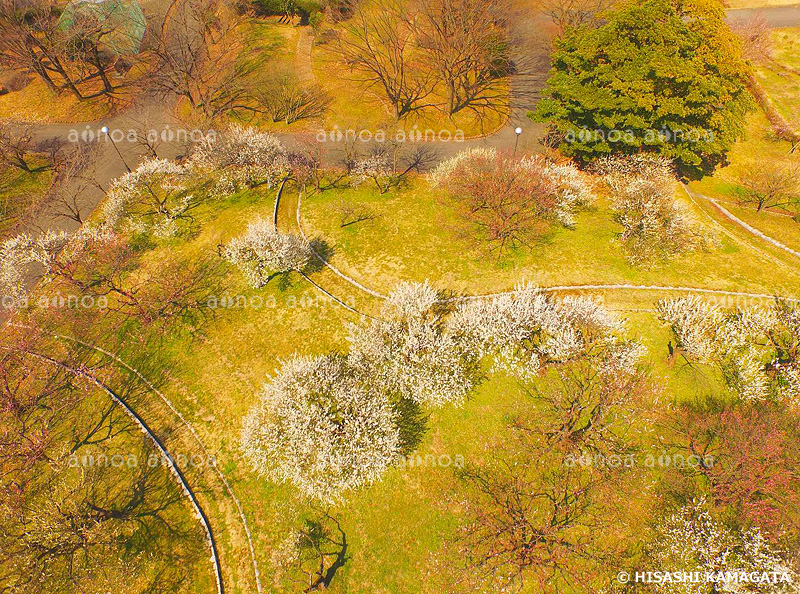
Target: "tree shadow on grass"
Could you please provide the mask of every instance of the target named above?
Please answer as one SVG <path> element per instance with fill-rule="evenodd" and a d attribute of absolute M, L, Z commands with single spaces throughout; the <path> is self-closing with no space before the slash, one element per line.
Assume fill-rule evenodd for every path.
<path fill-rule="evenodd" d="M 410 399 L 404 398 L 394 403 L 393 407 L 396 417 L 396 423 L 399 430 L 400 440 L 400 456 L 407 456 L 416 451 L 428 427 L 429 414 L 424 412 L 420 404 Z"/>
<path fill-rule="evenodd" d="M 316 256 L 313 255 L 302 271 L 306 274 L 310 274 L 321 271 L 325 266 L 325 262 L 329 262 L 334 254 L 334 249 L 323 239 L 319 238 L 315 238 L 309 241 L 310 248 L 318 255 Z"/>

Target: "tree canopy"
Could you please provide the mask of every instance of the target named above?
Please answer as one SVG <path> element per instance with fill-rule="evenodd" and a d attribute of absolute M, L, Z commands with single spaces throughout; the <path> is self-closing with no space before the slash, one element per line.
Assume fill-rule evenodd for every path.
<path fill-rule="evenodd" d="M 680 174 L 694 179 L 710 172 L 725 160 L 725 153 L 743 133 L 744 117 L 752 104 L 745 85 L 749 67 L 743 57 L 740 42 L 725 23 L 722 4 L 702 1 L 646 0 L 627 4 L 606 14 L 607 21 L 598 28 L 582 27 L 569 29 L 555 44 L 550 75 L 542 98 L 531 118 L 552 123 L 559 136 L 563 153 L 584 161 L 612 153 L 631 154 L 642 152 L 656 152 L 673 159 Z"/>

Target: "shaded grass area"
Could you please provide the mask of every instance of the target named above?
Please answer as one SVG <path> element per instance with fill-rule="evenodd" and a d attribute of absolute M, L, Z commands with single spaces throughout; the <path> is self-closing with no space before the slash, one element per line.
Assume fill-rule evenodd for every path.
<path fill-rule="evenodd" d="M 15 232 L 26 216 L 36 205 L 43 196 L 52 181 L 52 172 L 47 168 L 48 163 L 45 159 L 37 158 L 29 160 L 32 172 L 26 172 L 14 167 L 5 167 L 0 169 L 0 239 L 4 239 Z"/>
<path fill-rule="evenodd" d="M 60 414 L 47 425 L 50 451 L 26 471 L 34 471 L 20 480 L 13 471 L 6 475 L 9 480 L 19 480 L 26 488 L 15 493 L 24 503 L 24 513 L 14 506 L 19 503 L 13 496 L 3 501 L 4 514 L 11 511 L 12 515 L 3 517 L 3 529 L 11 527 L 8 537 L 12 539 L 17 519 L 30 531 L 25 536 L 39 562 L 46 563 L 46 571 L 29 591 L 61 593 L 116 590 L 128 592 L 149 592 L 162 588 L 178 593 L 216 590 L 203 531 L 188 500 L 156 448 L 129 416 L 106 393 L 91 383 L 75 378 L 75 386 L 83 395 L 72 400 L 70 394 L 44 396 L 39 410 L 29 421 L 40 416 L 47 419 L 52 405 Z M 138 388 L 112 372 L 94 370 L 111 389 L 135 409 L 144 408 Z M 36 341 L 33 351 L 57 361 L 69 360 L 64 350 L 72 350 L 73 344 L 49 338 Z M 7 587 L 15 582 L 16 568 L 0 565 L 0 584 Z M 42 531 L 52 528 L 52 550 L 42 547 Z M 50 373 L 55 366 L 41 360 L 42 373 Z M 64 397 L 71 407 L 61 408 L 60 397 Z M 71 535 L 75 550 L 69 549 Z"/>

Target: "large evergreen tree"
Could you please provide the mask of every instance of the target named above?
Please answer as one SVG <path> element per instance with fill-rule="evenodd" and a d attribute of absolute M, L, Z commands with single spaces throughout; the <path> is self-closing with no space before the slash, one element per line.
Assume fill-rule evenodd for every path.
<path fill-rule="evenodd" d="M 752 102 L 744 83 L 750 69 L 742 56 L 740 42 L 725 23 L 723 6 L 715 0 L 646 0 L 628 3 L 606 15 L 607 21 L 598 28 L 582 27 L 569 30 L 555 43 L 550 76 L 542 99 L 531 118 L 551 122 L 562 138 L 560 149 L 566 154 L 585 161 L 610 153 L 656 152 L 674 159 L 679 172 L 689 177 L 699 177 L 710 172 L 725 159 L 725 153 L 743 133 L 744 117 Z"/>

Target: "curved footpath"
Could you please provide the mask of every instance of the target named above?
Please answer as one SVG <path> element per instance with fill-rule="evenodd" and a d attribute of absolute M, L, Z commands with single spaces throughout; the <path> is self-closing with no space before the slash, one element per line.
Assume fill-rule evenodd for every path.
<path fill-rule="evenodd" d="M 708 294 L 771 300 L 779 297 L 789 302 L 800 303 L 800 299 L 792 297 L 778 296 L 771 294 L 734 291 L 707 288 L 664 285 L 639 285 L 627 283 L 613 283 L 609 284 L 592 284 L 558 285 L 538 287 L 545 292 L 604 290 L 622 290 L 666 292 L 670 291 L 703 294 Z M 337 276 L 358 290 L 368 295 L 385 301 L 388 296 L 366 286 L 329 263 L 325 258 L 312 247 L 312 252 L 320 262 Z M 486 299 L 515 294 L 519 291 L 508 291 L 483 294 L 459 296 L 443 300 L 453 302 L 480 299 Z M 307 241 L 307 237 L 304 231 L 301 218 L 302 192 L 298 196 L 298 202 L 296 210 L 296 224 L 301 237 Z M 344 303 L 341 299 L 336 297 L 316 283 L 311 282 L 313 285 L 340 303 Z M 348 306 L 347 309 L 362 314 Z"/>
<path fill-rule="evenodd" d="M 705 200 L 711 204 L 728 219 L 752 235 L 759 238 L 788 253 L 797 258 L 800 258 L 800 253 L 775 239 L 765 234 L 737 217 L 729 211 L 716 200 L 708 196 L 690 191 L 684 183 L 684 189 L 690 196 L 699 198 Z"/>
<path fill-rule="evenodd" d="M 218 594 L 224 594 L 224 589 L 222 575 L 217 546 L 209 521 L 194 492 L 189 485 L 185 477 L 161 441 L 152 431 L 141 417 L 129 406 L 125 400 L 95 376 L 85 370 L 72 368 L 52 358 L 33 351 L 21 350 L 26 354 L 41 361 L 65 370 L 94 384 L 125 410 L 125 411 L 139 427 L 142 432 L 152 441 L 167 463 L 171 473 L 175 478 L 190 501 L 196 515 L 204 529 L 206 540 L 211 552 L 211 561 L 213 566 Z M 12 350 L 7 347 L 0 347 L 5 350 Z"/>
<path fill-rule="evenodd" d="M 159 390 L 138 370 L 113 353 L 101 347 L 70 336 L 56 333 L 51 333 L 53 337 L 61 341 L 67 341 L 93 350 L 109 358 L 126 370 L 134 375 L 153 393 L 160 399 L 188 430 L 196 441 L 202 451 L 204 459 L 209 460 L 211 456 L 207 447 L 193 426 L 175 406 L 167 396 Z M 240 502 L 234 493 L 226 477 L 217 464 L 212 466 L 224 487 L 225 491 L 234 503 L 242 525 L 248 545 L 254 576 L 255 592 L 263 594 L 260 575 L 250 528 Z M 123 407 L 145 433 L 155 441 L 161 452 L 171 465 L 174 458 L 167 453 L 166 445 L 154 435 L 140 415 L 112 390 L 104 384 L 99 383 L 98 379 L 84 371 L 76 370 L 60 364 L 49 358 L 44 358 L 53 364 L 58 364 L 63 368 L 87 378 L 110 395 L 115 402 Z M 9 322 L 9 326 L 25 329 L 33 328 L 26 325 Z M 186 478 L 182 477 L 187 489 L 191 490 Z M 36 354 L 40 359 L 45 356 Z M 209 534 L 211 529 L 209 524 Z"/>

